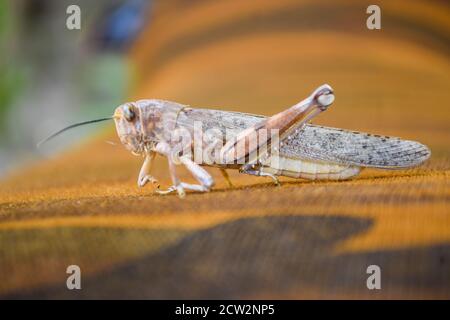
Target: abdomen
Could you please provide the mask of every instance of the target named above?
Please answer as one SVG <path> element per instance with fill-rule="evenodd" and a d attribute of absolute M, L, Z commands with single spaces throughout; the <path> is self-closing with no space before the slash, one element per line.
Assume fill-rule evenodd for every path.
<path fill-rule="evenodd" d="M 316 161 L 298 159 L 280 156 L 276 161 L 272 161 L 272 158 L 265 161 L 261 170 L 263 172 L 270 173 L 279 176 L 283 176 L 295 178 L 302 178 L 312 180 L 342 180 L 350 178 L 360 173 L 361 168 L 356 166 L 346 165 L 342 165 Z"/>

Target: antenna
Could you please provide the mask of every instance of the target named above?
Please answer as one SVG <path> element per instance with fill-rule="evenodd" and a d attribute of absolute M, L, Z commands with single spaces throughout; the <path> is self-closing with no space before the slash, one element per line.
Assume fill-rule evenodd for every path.
<path fill-rule="evenodd" d="M 107 118 L 103 118 L 92 120 L 87 121 L 74 124 L 73 124 L 62 129 L 54 133 L 48 137 L 42 140 L 36 145 L 38 149 L 42 144 L 43 144 L 54 138 L 64 132 L 70 129 L 80 126 L 88 124 L 100 122 L 113 119 L 113 117 L 109 117 Z"/>

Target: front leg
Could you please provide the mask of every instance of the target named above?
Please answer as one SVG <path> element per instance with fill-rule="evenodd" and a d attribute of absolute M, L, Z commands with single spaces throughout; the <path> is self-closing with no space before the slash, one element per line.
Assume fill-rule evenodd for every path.
<path fill-rule="evenodd" d="M 166 157 L 168 161 L 170 175 L 173 184 L 174 185 L 165 190 L 156 190 L 157 193 L 162 194 L 167 194 L 172 192 L 177 191 L 179 198 L 185 198 L 185 192 L 183 186 L 178 177 L 176 173 L 175 164 L 173 161 L 171 151 L 170 145 L 164 142 L 160 142 L 155 146 L 154 151 Z"/>
<path fill-rule="evenodd" d="M 140 171 L 137 182 L 138 186 L 141 187 L 145 186 L 148 182 L 151 182 L 156 188 L 160 188 L 158 181 L 150 174 L 155 156 L 156 156 L 156 152 L 151 151 L 150 152 L 146 154 L 144 162 L 140 170 Z"/>

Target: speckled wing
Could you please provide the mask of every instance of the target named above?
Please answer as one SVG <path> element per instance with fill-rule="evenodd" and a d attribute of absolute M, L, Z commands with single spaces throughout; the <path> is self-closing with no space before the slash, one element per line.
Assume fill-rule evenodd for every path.
<path fill-rule="evenodd" d="M 383 136 L 341 129 L 308 124 L 300 130 L 283 140 L 279 155 L 296 159 L 322 161 L 338 164 L 389 169 L 397 169 L 413 167 L 419 165 L 429 158 L 430 150 L 423 144 L 413 141 L 405 140 L 395 137 Z M 265 118 L 264 116 L 237 112 L 205 109 L 188 109 L 179 116 L 178 123 L 185 126 L 192 127 L 194 121 L 202 121 L 205 130 L 212 128 L 220 129 L 225 134 L 226 130 L 233 130 L 237 132 L 251 126 Z"/>
<path fill-rule="evenodd" d="M 430 150 L 423 144 L 413 141 L 405 140 L 395 137 L 383 136 L 360 132 L 313 125 L 309 124 L 302 129 L 299 133 L 284 140 L 280 153 L 290 157 L 298 157 L 304 159 L 308 159 L 352 165 L 363 167 L 369 167 L 389 169 L 397 169 L 413 167 L 419 165 L 429 158 L 430 154 Z"/>

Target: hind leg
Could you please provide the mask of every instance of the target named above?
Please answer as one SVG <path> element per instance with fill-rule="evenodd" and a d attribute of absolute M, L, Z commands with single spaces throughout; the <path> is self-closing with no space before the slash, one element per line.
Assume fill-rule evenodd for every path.
<path fill-rule="evenodd" d="M 279 186 L 281 185 L 278 178 L 274 175 L 270 173 L 264 172 L 261 169 L 261 168 L 255 165 L 248 164 L 241 167 L 239 170 L 240 173 L 243 173 L 251 175 L 267 177 L 270 177 L 273 181 L 275 185 Z"/>

